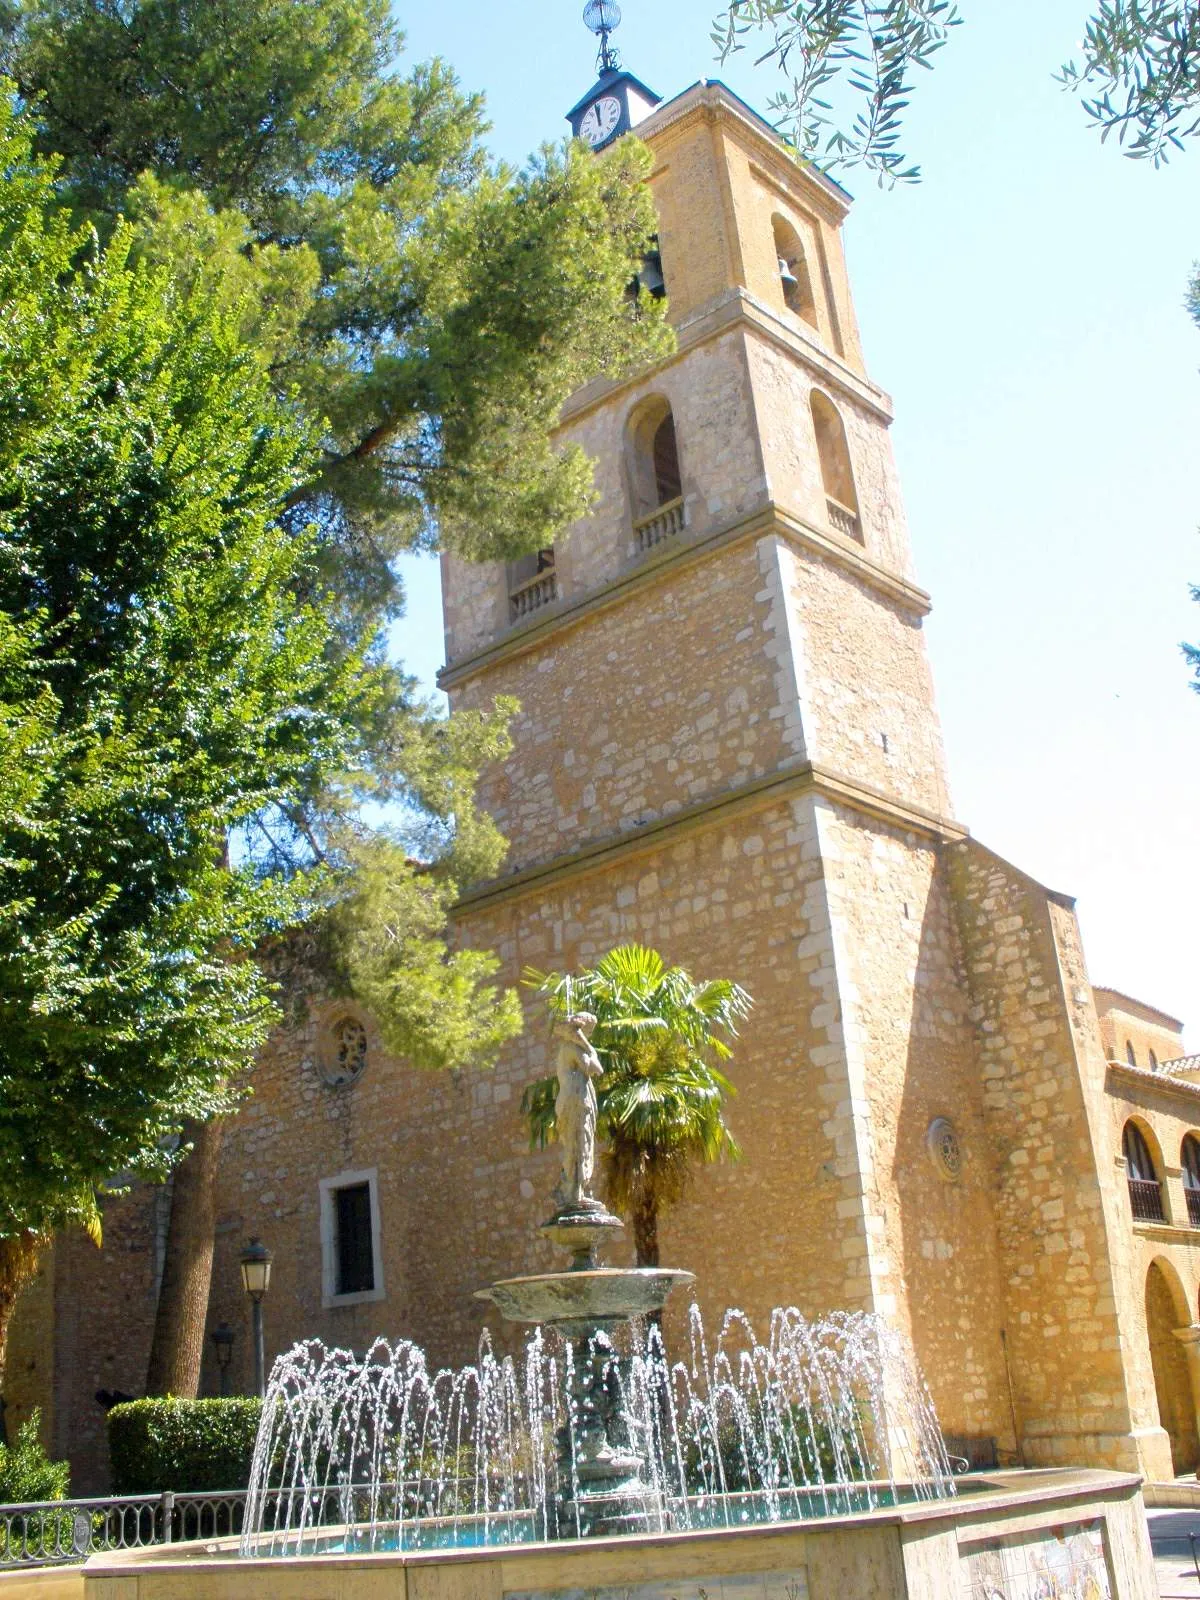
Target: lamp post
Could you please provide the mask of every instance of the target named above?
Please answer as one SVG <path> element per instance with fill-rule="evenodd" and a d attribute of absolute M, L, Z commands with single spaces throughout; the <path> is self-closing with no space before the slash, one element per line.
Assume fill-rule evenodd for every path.
<path fill-rule="evenodd" d="M 223 1321 L 212 1331 L 210 1336 L 215 1347 L 219 1378 L 219 1395 L 226 1398 L 229 1394 L 230 1369 L 233 1342 L 235 1337 L 233 1328 L 227 1323 Z"/>
<path fill-rule="evenodd" d="M 269 1287 L 273 1255 L 258 1238 L 252 1237 L 241 1253 L 239 1260 L 243 1286 L 252 1303 L 255 1381 L 255 1394 L 265 1396 L 265 1357 L 262 1302 Z"/>

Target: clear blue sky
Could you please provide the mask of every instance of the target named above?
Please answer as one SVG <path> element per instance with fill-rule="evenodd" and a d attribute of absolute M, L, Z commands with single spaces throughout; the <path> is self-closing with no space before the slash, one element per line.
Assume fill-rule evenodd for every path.
<path fill-rule="evenodd" d="M 1182 309 L 1187 280 L 1200 250 L 1200 144 L 1159 173 L 1102 144 L 1050 77 L 1080 37 L 1088 0 L 962 0 L 967 17 L 932 74 L 922 74 L 907 147 L 925 170 L 922 185 L 881 193 L 861 171 L 843 179 L 858 198 L 846 229 L 852 280 L 870 373 L 896 400 L 895 442 L 921 581 L 935 599 L 929 637 L 957 815 L 979 839 L 1052 887 L 1077 896 L 1092 981 L 1128 991 L 1185 1019 L 1192 1048 L 1200 1048 L 1200 851 L 1195 840 L 1200 781 L 1200 696 L 1192 692 L 1178 642 L 1200 639 L 1200 609 L 1188 592 L 1200 575 L 1200 336 Z M 466 86 L 486 93 L 495 153 L 514 163 L 564 131 L 563 113 L 594 80 L 594 42 L 581 23 L 582 0 L 511 0 L 503 7 L 466 0 L 454 6 L 398 6 L 412 58 L 443 55 Z M 714 63 L 708 0 L 625 0 L 617 40 L 625 64 L 667 98 L 702 76 L 718 76 L 759 108 L 776 89 L 773 67 Z M 409 612 L 396 639 L 410 668 L 430 683 L 443 655 L 436 564 L 408 562 Z"/>

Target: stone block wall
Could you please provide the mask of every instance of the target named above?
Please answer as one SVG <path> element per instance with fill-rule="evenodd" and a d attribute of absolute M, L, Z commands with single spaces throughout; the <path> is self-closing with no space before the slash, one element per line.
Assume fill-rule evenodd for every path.
<path fill-rule="evenodd" d="M 913 565 L 908 531 L 889 434 L 891 415 L 887 396 L 861 380 L 851 383 L 844 369 L 793 339 L 784 344 L 758 331 L 748 341 L 748 360 L 769 498 L 821 529 L 827 525 L 826 499 L 820 471 L 810 403 L 812 390 L 820 390 L 835 404 L 844 425 L 861 522 L 863 549 L 886 568 L 911 579 Z"/>
<path fill-rule="evenodd" d="M 6 1431 L 10 1442 L 35 1409 L 39 1411 L 42 1441 L 49 1449 L 54 1438 L 53 1339 L 46 1336 L 53 1325 L 54 1275 L 55 1246 L 51 1245 L 42 1254 L 34 1278 L 26 1285 L 18 1301 L 18 1310 L 10 1325 L 3 1387 Z"/>
<path fill-rule="evenodd" d="M 42 1440 L 52 1457 L 71 1461 L 71 1492 L 79 1496 L 105 1492 L 109 1486 L 105 1408 L 96 1397 L 99 1390 L 135 1397 L 143 1393 L 161 1269 L 161 1254 L 169 1190 L 138 1185 L 128 1193 L 102 1201 L 103 1247 L 99 1250 L 77 1228 L 60 1235 L 43 1260 L 36 1280 L 21 1296 L 14 1315 L 4 1387 L 10 1436 L 35 1404 L 42 1410 Z"/>
<path fill-rule="evenodd" d="M 826 804 L 821 835 L 852 1080 L 856 1078 L 862 1132 L 859 1165 L 879 1281 L 877 1304 L 911 1338 L 945 1429 L 959 1435 L 994 1438 L 1005 1454 L 1014 1450 L 1000 1336 L 1002 1292 L 996 1241 L 993 1172 L 981 1105 L 978 1046 L 972 1029 L 951 895 L 938 841 Z M 950 1175 L 928 1142 L 936 1118 L 951 1122 L 961 1156 L 961 1170 Z"/>
<path fill-rule="evenodd" d="M 840 562 L 808 552 L 779 555 L 797 665 L 798 706 L 807 759 L 944 818 L 949 811 L 949 801 L 940 728 L 932 703 L 932 687 L 921 619 L 899 603 L 890 603 Z"/>
<path fill-rule="evenodd" d="M 984 1125 L 994 1174 L 998 1256 L 1018 1424 L 1027 1461 L 1047 1464 L 1079 1460 L 1161 1470 L 1162 1434 L 1133 1439 L 1145 1419 L 1129 1383 L 1119 1301 L 1123 1300 L 1120 1262 L 1113 1259 L 1115 1201 L 1094 1156 L 1103 1119 L 1097 1061 L 1079 1032 L 1079 1017 L 1091 1003 L 1069 906 L 972 840 L 949 848 L 951 875 L 981 1062 Z"/>
<path fill-rule="evenodd" d="M 1093 990 L 1098 1018 L 1103 1052 L 1107 1060 L 1127 1062 L 1131 1047 L 1135 1066 L 1153 1068 L 1157 1065 L 1180 1058 L 1186 1054 L 1181 1025 L 1177 1020 L 1117 991 L 1098 987 Z"/>
<path fill-rule="evenodd" d="M 700 976 L 727 976 L 746 983 L 757 1003 L 736 1049 L 731 1075 L 739 1090 L 729 1117 L 746 1154 L 741 1164 L 699 1172 L 687 1199 L 664 1220 L 663 1260 L 698 1271 L 697 1293 L 711 1325 L 730 1306 L 738 1305 L 761 1323 L 773 1305 L 793 1301 L 809 1312 L 870 1303 L 870 1283 L 861 1270 L 864 1234 L 857 1174 L 842 1129 L 848 1110 L 840 1010 L 811 796 L 799 796 L 789 802 L 741 812 L 717 826 L 697 827 L 650 851 L 633 851 L 618 865 L 562 878 L 544 889 L 471 913 L 462 925 L 470 942 L 499 948 L 511 972 L 527 961 L 541 968 L 586 965 L 618 941 L 645 941 Z M 508 1248 L 530 1248 L 515 1238 Z"/>
<path fill-rule="evenodd" d="M 773 617 L 753 546 L 745 543 L 719 560 L 662 573 L 661 580 L 575 629 L 553 635 L 535 648 L 499 664 L 455 697 L 455 705 L 488 704 L 496 694 L 514 695 L 523 707 L 511 726 L 516 750 L 504 763 L 485 774 L 480 797 L 511 843 L 508 867 L 521 868 L 671 814 L 714 792 L 773 771 L 788 758 L 782 717 L 775 715 L 775 668 L 766 648 L 773 642 Z"/>
<path fill-rule="evenodd" d="M 613 582 L 641 559 L 635 543 L 626 438 L 630 417 L 649 397 L 664 397 L 672 408 L 681 470 L 688 537 L 696 538 L 745 516 L 766 503 L 765 480 L 755 426 L 743 332 L 731 328 L 659 366 L 645 378 L 623 385 L 615 397 L 570 416 L 558 435 L 563 446 L 579 446 L 592 462 L 596 500 L 590 514 L 566 530 L 555 547 L 559 601 L 575 601 Z M 443 559 L 447 661 L 452 663 L 490 644 L 509 630 L 506 569 L 503 563 L 473 564 L 451 556 Z"/>

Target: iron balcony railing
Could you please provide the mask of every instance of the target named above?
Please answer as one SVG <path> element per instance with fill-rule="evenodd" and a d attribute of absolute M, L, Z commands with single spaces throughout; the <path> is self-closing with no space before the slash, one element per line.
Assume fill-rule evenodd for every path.
<path fill-rule="evenodd" d="M 639 553 L 646 553 L 667 539 L 680 534 L 685 525 L 684 501 L 681 495 L 664 503 L 647 515 L 636 520 L 633 525 Z"/>
<path fill-rule="evenodd" d="M 1192 1227 L 1200 1228 L 1200 1188 L 1185 1186 L 1186 1200 L 1189 1222 Z"/>
<path fill-rule="evenodd" d="M 1165 1221 L 1165 1214 L 1163 1208 L 1161 1186 L 1157 1180 L 1129 1177 L 1128 1182 L 1132 1213 L 1135 1220 L 1148 1221 Z"/>

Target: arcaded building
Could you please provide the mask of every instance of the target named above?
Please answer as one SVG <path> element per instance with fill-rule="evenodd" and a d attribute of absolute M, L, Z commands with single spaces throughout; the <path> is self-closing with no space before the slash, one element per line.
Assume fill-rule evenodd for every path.
<path fill-rule="evenodd" d="M 1167 1479 L 1200 1461 L 1200 1058 L 1187 1058 L 1179 1022 L 1119 993 L 1091 987 L 1072 903 L 990 852 L 954 814 L 923 633 L 931 599 L 917 583 L 889 436 L 892 405 L 863 362 L 843 253 L 844 191 L 795 158 L 762 120 L 720 84 L 701 83 L 663 104 L 627 74 L 609 73 L 577 105 L 572 124 L 599 145 L 633 124 L 652 150 L 660 236 L 643 281 L 667 292 L 676 352 L 628 381 L 590 383 L 565 407 L 561 434 L 595 459 L 598 505 L 556 548 L 506 568 L 445 561 L 446 689 L 455 707 L 518 699 L 514 754 L 483 777 L 483 798 L 512 844 L 504 875 L 471 891 L 456 911 L 461 939 L 496 950 L 512 983 L 524 967 L 577 968 L 628 939 L 648 943 L 701 976 L 734 977 L 756 1000 L 733 1065 L 741 1163 L 705 1170 L 662 1227 L 663 1262 L 692 1269 L 709 1325 L 735 1305 L 764 1325 L 772 1306 L 871 1308 L 909 1335 L 954 1446 L 979 1461 L 1113 1464 Z M 547 1029 L 532 1004 L 525 1031 L 494 1070 L 433 1076 L 381 1052 L 370 1018 L 341 1005 L 314 1006 L 306 1024 L 280 1032 L 255 1069 L 255 1094 L 226 1134 L 210 1324 L 234 1327 L 234 1386 L 250 1383 L 249 1312 L 238 1284 L 237 1252 L 252 1233 L 276 1252 L 266 1316 L 269 1354 L 306 1335 L 362 1349 L 376 1333 L 419 1340 L 438 1363 L 471 1359 L 490 1309 L 471 1295 L 496 1277 L 553 1264 L 535 1229 L 547 1213 L 556 1157 L 531 1151 L 519 1108 L 523 1086 L 548 1071 Z M 53 1450 L 75 1461 L 77 1489 L 103 1484 L 103 1392 L 142 1391 L 170 1192 L 143 1190 L 107 1207 L 105 1250 L 64 1239 L 17 1311 L 7 1383 L 10 1422 L 39 1402 Z M 211 1348 L 204 1386 L 218 1389 Z"/>

